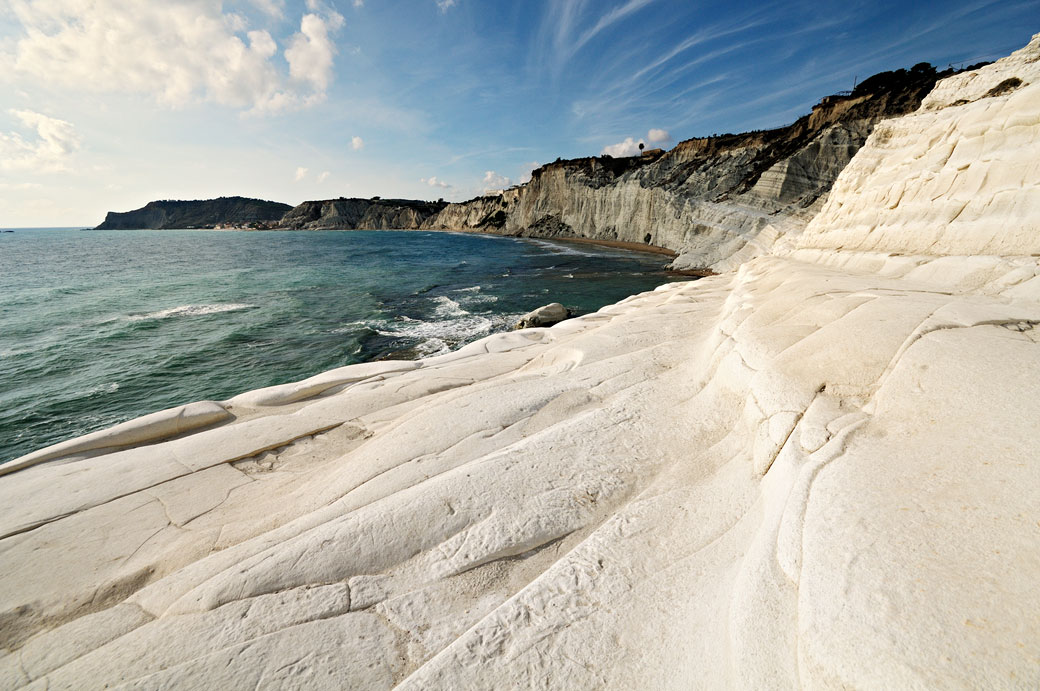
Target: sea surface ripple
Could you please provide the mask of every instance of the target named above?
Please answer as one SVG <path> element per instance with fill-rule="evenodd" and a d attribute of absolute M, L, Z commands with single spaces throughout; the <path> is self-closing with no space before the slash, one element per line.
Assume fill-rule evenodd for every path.
<path fill-rule="evenodd" d="M 469 234 L 410 231 L 223 232 L 219 231 L 96 231 L 26 229 L 0 235 L 0 462 L 39 448 L 171 406 L 204 399 L 224 399 L 246 390 L 299 380 L 333 367 L 384 358 L 416 358 L 441 353 L 511 326 L 522 313 L 556 300 L 582 314 L 674 279 L 664 271 L 665 257 L 613 249 Z"/>

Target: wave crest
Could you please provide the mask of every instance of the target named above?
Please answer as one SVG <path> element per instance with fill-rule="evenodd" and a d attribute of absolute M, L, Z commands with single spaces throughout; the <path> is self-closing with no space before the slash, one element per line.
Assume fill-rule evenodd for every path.
<path fill-rule="evenodd" d="M 185 316 L 197 316 L 248 309 L 252 309 L 256 305 L 241 303 L 231 303 L 227 304 L 191 304 L 178 306 L 141 315 L 131 315 L 127 318 L 131 321 L 154 320 Z"/>

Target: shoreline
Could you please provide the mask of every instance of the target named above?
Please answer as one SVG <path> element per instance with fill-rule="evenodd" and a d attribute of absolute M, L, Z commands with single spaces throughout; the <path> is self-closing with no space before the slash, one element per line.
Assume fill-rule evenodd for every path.
<path fill-rule="evenodd" d="M 653 255 L 567 250 L 576 246 L 547 242 L 514 243 L 517 238 L 501 236 L 503 243 L 437 237 L 433 231 L 409 235 L 410 231 L 268 231 L 276 235 L 233 238 L 226 229 L 146 229 L 135 231 L 99 231 L 99 247 L 139 248 L 162 236 L 174 247 L 184 248 L 251 247 L 257 248 L 298 247 L 382 247 L 391 255 L 410 252 L 412 247 L 436 248 L 434 254 L 466 259 L 478 268 L 428 281 L 414 278 L 416 292 L 399 304 L 384 306 L 369 314 L 337 311 L 319 318 L 332 320 L 321 330 L 344 335 L 313 337 L 328 352 L 339 352 L 338 339 L 348 339 L 350 346 L 331 366 L 390 359 L 418 360 L 447 348 L 454 349 L 491 331 L 509 330 L 522 315 L 556 300 L 565 304 L 576 314 L 585 314 L 677 279 L 663 271 L 664 262 Z M 85 415 L 100 407 L 120 409 L 119 420 L 140 417 L 167 406 L 209 397 L 234 395 L 260 386 L 247 371 L 242 382 L 228 382 L 227 374 L 215 375 L 203 382 L 188 376 L 171 385 L 183 395 L 154 402 L 150 395 L 108 391 L 109 381 L 82 369 L 83 389 L 105 391 L 106 399 L 88 403 L 67 402 L 53 416 L 72 428 L 57 436 L 50 427 L 24 433 L 18 422 L 7 424 L 8 414 L 0 418 L 0 461 L 8 461 L 99 430 L 85 422 Z M 215 330 L 237 322 L 243 330 L 238 336 L 255 338 L 266 318 L 256 308 L 263 303 L 252 280 L 236 287 L 203 296 L 193 289 L 177 293 L 178 299 L 160 299 L 138 310 L 128 304 L 112 321 L 144 319 L 172 332 L 187 325 L 179 320 L 210 319 Z M 571 269 L 538 270 L 533 280 L 549 289 L 549 293 L 529 292 L 526 281 L 508 277 L 512 271 L 529 276 L 528 267 L 558 265 L 562 254 L 589 255 L 565 257 L 578 280 L 563 280 Z M 326 368 L 296 362 L 304 358 L 285 356 L 281 363 L 289 372 L 279 372 L 278 382 L 312 376 Z M 421 297 L 433 284 L 460 305 L 457 312 L 437 303 L 434 296 Z M 148 348 L 148 330 L 137 332 L 134 327 L 118 332 L 118 337 Z M 454 294 L 447 289 L 471 289 L 482 284 L 496 295 L 469 303 L 470 293 Z M 253 352 L 258 358 L 280 350 L 278 343 L 265 343 Z M 80 243 L 83 236 L 69 228 L 57 232 L 69 242 Z M 236 313 L 235 305 L 251 305 L 251 316 Z M 156 377 L 152 368 L 144 367 L 133 376 Z M 491 254 L 477 263 L 467 254 L 480 252 Z M 94 347 L 95 335 L 85 338 L 84 347 Z M 518 258 L 545 254 L 545 260 Z M 16 385 L 19 398 L 29 388 Z M 232 315 L 210 316 L 223 312 L 230 305 Z M 59 394 L 54 399 L 68 401 L 68 394 Z M 216 350 L 200 349 L 219 359 Z M 169 266 L 167 261 L 155 261 L 154 266 Z M 270 266 L 270 261 L 259 261 L 254 266 Z"/>
<path fill-rule="evenodd" d="M 558 237 L 546 238 L 523 236 L 514 237 L 528 237 L 532 239 L 548 240 L 568 243 L 592 245 L 652 254 L 663 255 L 674 259 L 678 256 L 677 252 L 663 247 L 633 242 L 614 240 L 604 240 L 581 237 Z"/>
<path fill-rule="evenodd" d="M 674 259 L 679 253 L 664 247 L 633 242 L 614 240 L 604 240 L 582 237 L 542 237 L 496 233 L 473 229 L 428 228 L 430 229 L 419 229 L 429 231 L 487 235 L 519 239 L 542 240 L 566 243 L 593 245 L 644 253 L 663 255 Z"/>
<path fill-rule="evenodd" d="M 679 256 L 678 252 L 661 246 L 627 241 L 598 239 L 583 237 L 544 237 L 502 234 L 473 229 L 428 228 L 398 229 L 363 228 L 328 228 L 314 230 L 337 231 L 383 231 L 381 230 L 412 232 L 442 232 L 485 235 L 521 239 L 530 239 L 599 246 L 636 252 L 666 256 L 673 259 Z M 177 229 L 133 229 L 137 230 L 200 230 L 254 232 L 290 231 L 294 232 L 301 231 L 306 232 L 310 229 L 281 228 L 179 228 Z M 670 273 L 702 277 L 716 274 L 707 270 L 669 270 Z M 98 230 L 96 227 L 88 230 Z"/>

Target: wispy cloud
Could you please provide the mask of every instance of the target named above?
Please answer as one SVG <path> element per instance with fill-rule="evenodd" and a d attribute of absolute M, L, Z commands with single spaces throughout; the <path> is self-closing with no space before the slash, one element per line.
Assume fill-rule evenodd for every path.
<path fill-rule="evenodd" d="M 351 148 L 356 151 L 358 151 L 364 148 L 364 142 L 361 136 L 353 136 L 351 139 Z"/>
<path fill-rule="evenodd" d="M 269 16 L 276 18 L 282 18 L 284 11 L 284 0 L 251 0 L 252 4 Z"/>
<path fill-rule="evenodd" d="M 533 147 L 528 147 L 506 147 L 482 149 L 472 151 L 462 154 L 458 154 L 452 157 L 448 161 L 449 164 L 454 164 L 466 160 L 476 158 L 491 158 L 513 153 L 528 151 L 533 151 Z"/>
<path fill-rule="evenodd" d="M 739 19 L 726 25 L 714 25 L 703 28 L 688 37 L 632 74 L 624 83 L 633 84 L 642 80 L 648 75 L 653 73 L 679 56 L 705 43 L 749 31 L 762 26 L 769 22 L 768 18 L 759 15 Z M 691 63 L 698 64 L 719 56 L 739 49 L 738 44 L 731 41 L 729 45 L 710 53 L 706 56 L 700 56 L 682 66 L 687 68 Z"/>
<path fill-rule="evenodd" d="M 649 5 L 656 0 L 628 0 L 601 14 L 592 14 L 586 10 L 590 6 L 587 0 L 559 0 L 549 4 L 548 11 L 543 19 L 535 54 L 543 65 L 548 64 L 551 73 L 558 77 L 573 57 L 595 38 L 619 22 Z M 599 9 L 603 6 L 597 3 L 591 7 Z"/>
<path fill-rule="evenodd" d="M 649 5 L 653 0 L 629 0 L 623 4 L 614 8 L 606 14 L 601 16 L 592 27 L 581 34 L 573 44 L 572 52 L 576 52 L 602 32 L 623 19 Z"/>
<path fill-rule="evenodd" d="M 294 178 L 295 182 L 299 182 L 305 179 L 308 172 L 308 168 L 300 166 L 302 167 L 297 167 Z"/>

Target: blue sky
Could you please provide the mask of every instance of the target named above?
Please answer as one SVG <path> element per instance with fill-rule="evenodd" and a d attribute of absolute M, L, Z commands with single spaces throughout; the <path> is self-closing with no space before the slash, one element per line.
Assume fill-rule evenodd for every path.
<path fill-rule="evenodd" d="M 459 200 L 526 180 L 532 168 L 556 158 L 631 152 L 638 141 L 667 147 L 689 137 L 782 125 L 794 120 L 820 98 L 872 73 L 928 61 L 939 66 L 1000 57 L 1024 45 L 1040 26 L 1040 0 L 950 0 L 946 2 L 702 2 L 691 0 L 11 0 L 0 3 L 0 226 L 94 225 L 110 210 L 129 210 L 154 199 L 245 195 L 296 203 L 309 199 L 372 195 Z"/>

